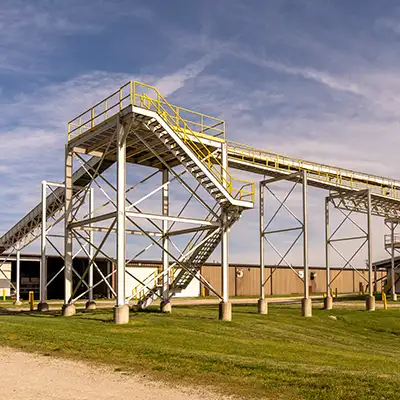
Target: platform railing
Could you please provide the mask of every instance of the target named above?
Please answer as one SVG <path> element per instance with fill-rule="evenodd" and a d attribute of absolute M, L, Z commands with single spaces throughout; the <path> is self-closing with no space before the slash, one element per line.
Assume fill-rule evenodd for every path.
<path fill-rule="evenodd" d="M 289 157 L 240 143 L 228 141 L 228 154 L 229 160 L 237 160 L 252 164 L 259 166 L 264 165 L 269 168 L 281 172 L 292 173 L 305 170 L 309 173 L 312 178 L 328 184 L 332 184 L 353 190 L 357 190 L 370 189 L 372 193 L 378 194 L 388 198 L 400 199 L 400 181 L 391 180 L 387 178 L 374 175 L 361 173 L 355 171 L 312 162 L 296 158 Z"/>
<path fill-rule="evenodd" d="M 184 142 L 206 166 L 209 171 L 228 192 L 235 199 L 254 202 L 255 192 L 254 182 L 235 178 L 223 167 L 219 157 L 204 143 L 208 139 L 225 142 L 225 122 L 220 119 L 170 104 L 155 87 L 140 82 L 130 81 L 109 96 L 75 118 L 68 123 L 68 140 L 80 135 L 97 126 L 130 105 L 148 109 L 157 112 L 174 132 L 182 138 Z"/>

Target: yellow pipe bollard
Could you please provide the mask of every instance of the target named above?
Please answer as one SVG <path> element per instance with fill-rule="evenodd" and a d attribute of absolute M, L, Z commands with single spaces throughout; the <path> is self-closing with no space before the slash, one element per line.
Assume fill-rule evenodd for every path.
<path fill-rule="evenodd" d="M 6 289 L 3 289 L 3 293 L 2 291 L 3 297 L 3 301 L 6 301 Z"/>
<path fill-rule="evenodd" d="M 29 291 L 29 297 L 30 311 L 33 311 L 34 309 L 34 293 L 33 291 Z"/>
<path fill-rule="evenodd" d="M 386 309 L 387 311 L 387 302 L 386 293 L 382 292 L 382 298 L 385 311 Z"/>

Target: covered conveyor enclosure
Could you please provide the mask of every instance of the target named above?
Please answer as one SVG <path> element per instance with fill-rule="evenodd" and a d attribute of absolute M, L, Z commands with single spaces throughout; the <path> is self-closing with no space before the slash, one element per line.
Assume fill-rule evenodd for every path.
<path fill-rule="evenodd" d="M 263 289 L 268 279 L 264 275 L 264 247 L 266 242 L 280 257 L 279 263 L 291 268 L 286 253 L 280 253 L 269 240 L 271 235 L 289 230 L 270 230 L 269 226 L 276 213 L 265 223 L 264 197 L 269 194 L 279 201 L 279 210 L 286 209 L 291 213 L 298 235 L 294 243 L 302 236 L 304 275 L 299 277 L 304 283 L 303 316 L 311 316 L 311 301 L 309 297 L 307 187 L 312 186 L 327 191 L 325 212 L 326 274 L 326 291 L 325 308 L 332 308 L 330 268 L 330 251 L 336 251 L 343 259 L 343 268 L 356 268 L 352 263 L 353 257 L 345 258 L 334 245 L 339 240 L 362 239 L 362 245 L 355 250 L 356 255 L 364 245 L 367 249 L 369 270 L 367 308 L 374 309 L 372 261 L 371 216 L 375 215 L 391 221 L 400 219 L 400 181 L 287 157 L 227 140 L 224 120 L 170 104 L 155 87 L 131 81 L 68 123 L 68 139 L 65 158 L 65 179 L 63 183 L 43 182 L 42 202 L 0 238 L 0 254 L 18 254 L 36 238 L 41 238 L 41 271 L 40 310 L 47 310 L 47 289 L 46 250 L 49 245 L 63 256 L 64 296 L 63 314 L 74 314 L 76 300 L 84 296 L 88 298 L 87 308 L 94 308 L 93 289 L 99 282 L 93 282 L 93 269 L 97 271 L 107 286 L 110 275 L 115 276 L 116 288 L 108 287 L 116 297 L 115 323 L 127 323 L 129 318 L 129 304 L 135 302 L 143 309 L 159 298 L 163 312 L 170 312 L 172 297 L 186 288 L 193 279 L 197 279 L 211 292 L 220 298 L 220 319 L 231 320 L 231 307 L 228 295 L 228 236 L 236 221 L 255 205 L 255 183 L 236 178 L 232 170 L 239 170 L 260 175 L 259 189 L 260 213 L 260 289 L 259 313 L 268 312 Z M 134 295 L 126 292 L 126 265 L 144 253 L 149 248 L 160 249 L 163 270 L 144 279 L 132 275 L 139 288 Z M 329 214 L 331 205 L 343 215 L 343 221 L 352 221 L 351 213 L 365 214 L 366 227 L 359 226 L 360 236 L 340 239 L 335 236 L 342 225 L 330 232 Z M 220 244 L 221 248 L 221 289 L 214 288 L 200 273 L 200 268 Z M 89 266 L 78 278 L 88 289 L 78 295 L 73 285 L 73 258 L 79 253 L 89 258 Z M 134 185 L 127 188 L 128 165 L 151 168 L 151 174 Z M 302 214 L 299 218 L 287 207 L 286 200 L 298 184 L 302 190 Z M 171 190 L 177 186 L 189 196 L 176 214 L 171 212 Z M 128 254 L 127 237 L 147 238 L 148 244 L 136 254 Z M 159 175 L 158 187 L 138 198 L 131 197 L 139 187 Z M 273 190 L 274 184 L 283 180 L 294 183 L 283 201 Z M 100 255 L 116 265 L 110 274 L 104 275 L 95 263 Z M 144 211 L 144 204 L 158 196 L 160 213 Z M 94 206 L 94 191 L 104 198 L 99 207 Z M 50 230 L 60 225 L 62 234 L 51 234 Z M 178 247 L 174 241 L 178 236 L 180 241 Z M 57 238 L 62 245 L 54 244 Z"/>

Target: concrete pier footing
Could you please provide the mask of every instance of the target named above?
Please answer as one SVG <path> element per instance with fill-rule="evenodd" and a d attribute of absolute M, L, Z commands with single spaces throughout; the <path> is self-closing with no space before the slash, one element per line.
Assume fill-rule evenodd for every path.
<path fill-rule="evenodd" d="M 17 306 L 21 306 L 23 303 L 20 301 L 15 301 L 13 304 Z"/>
<path fill-rule="evenodd" d="M 71 316 L 76 314 L 76 309 L 74 304 L 64 304 L 62 308 L 62 315 L 66 317 Z"/>
<path fill-rule="evenodd" d="M 366 310 L 369 311 L 375 311 L 375 297 L 373 296 L 368 296 L 366 299 Z"/>
<path fill-rule="evenodd" d="M 302 301 L 302 316 L 307 317 L 311 317 L 312 315 L 312 302 L 311 298 L 303 298 Z"/>
<path fill-rule="evenodd" d="M 333 298 L 329 296 L 330 297 L 325 297 L 324 300 L 324 309 L 327 310 L 331 310 L 333 307 Z"/>
<path fill-rule="evenodd" d="M 85 306 L 86 310 L 95 310 L 96 308 L 96 302 L 94 301 L 88 301 Z"/>
<path fill-rule="evenodd" d="M 229 302 L 220 302 L 219 305 L 219 320 L 226 321 L 231 321 L 232 319 L 232 304 Z"/>
<path fill-rule="evenodd" d="M 49 311 L 49 307 L 47 302 L 39 302 L 37 308 L 38 311 L 45 312 Z"/>
<path fill-rule="evenodd" d="M 391 295 L 393 301 L 397 301 L 397 294 L 395 293 L 393 295 L 392 293 L 392 297 Z"/>
<path fill-rule="evenodd" d="M 129 305 L 125 304 L 126 305 L 116 306 L 114 308 L 114 322 L 117 324 L 125 324 L 129 323 Z"/>
<path fill-rule="evenodd" d="M 268 303 L 267 299 L 263 298 L 260 298 L 258 301 L 258 313 L 261 314 L 268 314 Z"/>
<path fill-rule="evenodd" d="M 160 308 L 162 313 L 171 313 L 172 309 L 172 305 L 170 301 L 161 301 Z"/>

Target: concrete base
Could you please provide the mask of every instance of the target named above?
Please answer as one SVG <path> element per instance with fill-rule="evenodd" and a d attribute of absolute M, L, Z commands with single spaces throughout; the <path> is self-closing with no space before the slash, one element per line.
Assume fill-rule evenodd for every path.
<path fill-rule="evenodd" d="M 375 311 L 375 297 L 373 296 L 368 296 L 366 299 L 366 310 L 369 311 Z"/>
<path fill-rule="evenodd" d="M 85 306 L 86 310 L 95 310 L 96 308 L 96 302 L 94 301 L 88 301 Z"/>
<path fill-rule="evenodd" d="M 39 302 L 37 308 L 38 311 L 45 312 L 49 311 L 49 307 L 47 302 Z"/>
<path fill-rule="evenodd" d="M 232 319 L 232 304 L 229 302 L 220 302 L 219 305 L 219 320 L 226 321 L 231 321 Z"/>
<path fill-rule="evenodd" d="M 115 306 L 114 309 L 114 322 L 117 324 L 125 324 L 129 323 L 129 305 L 127 304 L 120 306 Z"/>
<path fill-rule="evenodd" d="M 268 314 L 268 303 L 267 299 L 263 298 L 260 298 L 258 301 L 258 313 L 261 314 Z"/>
<path fill-rule="evenodd" d="M 162 313 L 171 313 L 172 309 L 172 305 L 170 301 L 161 301 L 160 308 Z"/>
<path fill-rule="evenodd" d="M 333 307 L 333 298 L 331 297 L 325 297 L 324 300 L 324 309 L 327 310 L 331 310 Z"/>
<path fill-rule="evenodd" d="M 13 304 L 17 306 L 21 306 L 23 303 L 20 301 L 15 301 Z"/>
<path fill-rule="evenodd" d="M 302 301 L 302 316 L 307 317 L 311 317 L 312 315 L 312 302 L 311 298 L 303 298 Z"/>
<path fill-rule="evenodd" d="M 76 309 L 74 304 L 64 304 L 62 308 L 62 315 L 66 317 L 72 316 L 76 314 Z"/>
<path fill-rule="evenodd" d="M 391 297 L 393 301 L 397 301 L 397 294 L 395 293 L 394 294 L 393 293 Z"/>

